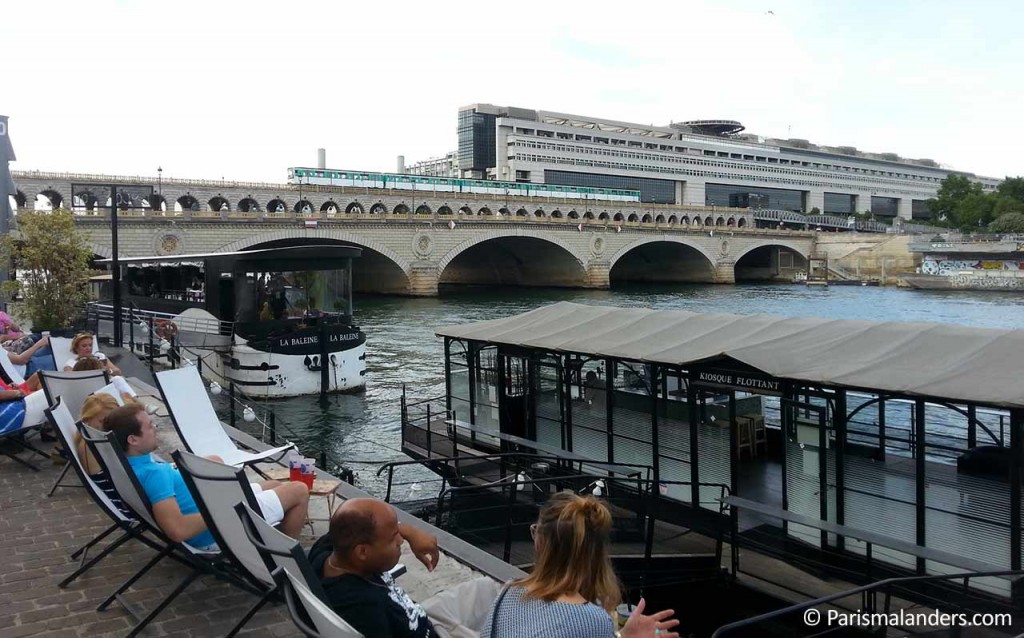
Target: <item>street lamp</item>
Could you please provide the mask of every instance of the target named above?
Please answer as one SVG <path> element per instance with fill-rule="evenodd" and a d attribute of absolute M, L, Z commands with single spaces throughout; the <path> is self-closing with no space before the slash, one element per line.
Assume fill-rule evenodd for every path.
<path fill-rule="evenodd" d="M 158 184 L 159 206 L 159 210 L 163 211 L 163 204 L 164 204 L 162 196 L 162 166 L 158 166 Z"/>

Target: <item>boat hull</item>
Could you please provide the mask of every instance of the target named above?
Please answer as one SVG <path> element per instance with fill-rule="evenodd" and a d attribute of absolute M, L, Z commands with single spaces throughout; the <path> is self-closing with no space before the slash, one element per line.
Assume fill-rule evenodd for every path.
<path fill-rule="evenodd" d="M 188 317 L 181 315 L 174 318 L 179 330 L 177 337 L 182 356 L 194 362 L 201 361 L 203 378 L 223 384 L 233 383 L 248 396 L 272 399 L 320 394 L 323 375 L 321 336 L 326 337 L 326 392 L 357 392 L 365 389 L 365 366 L 366 336 L 359 328 L 340 324 L 325 326 L 322 332 L 314 327 L 293 330 L 250 340 L 238 335 L 216 335 L 217 320 L 203 311 L 194 309 Z"/>
<path fill-rule="evenodd" d="M 963 290 L 986 291 L 1024 292 L 1024 273 L 1011 271 L 980 271 L 976 272 L 962 272 L 945 275 L 917 274 L 902 275 L 902 281 L 911 288 L 927 290 Z"/>

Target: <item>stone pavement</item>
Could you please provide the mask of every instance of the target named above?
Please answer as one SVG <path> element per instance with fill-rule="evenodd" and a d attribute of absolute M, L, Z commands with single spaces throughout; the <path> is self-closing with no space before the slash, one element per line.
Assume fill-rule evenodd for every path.
<path fill-rule="evenodd" d="M 0 635 L 4 638 L 43 635 L 57 638 L 124 636 L 135 622 L 117 602 L 101 613 L 94 608 L 156 552 L 136 541 L 126 543 L 62 591 L 56 584 L 78 566 L 68 555 L 111 524 L 80 487 L 61 487 L 49 498 L 44 496 L 61 468 L 35 454 L 41 472 L 34 472 L 5 456 L 0 456 Z M 143 636 L 201 637 L 224 635 L 258 599 L 253 595 L 206 576 L 193 583 L 145 629 Z M 452 585 L 481 575 L 443 554 L 437 570 L 429 574 L 404 546 L 402 561 L 409 570 L 399 581 L 414 600 L 421 601 Z M 148 611 L 172 590 L 187 573 L 187 568 L 167 558 L 144 576 L 125 596 L 129 603 Z M 241 635 L 267 637 L 300 636 L 283 604 L 268 604 L 246 626 Z M 168 418 L 157 418 L 161 451 L 167 458 L 178 442 Z M 324 529 L 325 522 L 314 522 L 314 532 L 307 525 L 301 542 L 307 547 Z M 312 517 L 326 517 L 326 499 L 314 498 Z M 64 482 L 77 485 L 77 476 L 70 472 Z"/>

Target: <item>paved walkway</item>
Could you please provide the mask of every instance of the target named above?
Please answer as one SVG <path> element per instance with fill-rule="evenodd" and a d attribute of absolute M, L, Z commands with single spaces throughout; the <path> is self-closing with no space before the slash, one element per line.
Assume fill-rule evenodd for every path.
<path fill-rule="evenodd" d="M 62 591 L 56 584 L 77 567 L 68 555 L 111 524 L 80 487 L 59 488 L 50 499 L 44 496 L 61 468 L 36 455 L 41 472 L 34 472 L 5 456 L 0 456 L 0 602 L 0 637 L 17 638 L 25 636 L 82 637 L 124 636 L 135 621 L 117 602 L 102 613 L 94 608 L 156 552 L 135 541 L 128 542 Z M 253 595 L 206 576 L 191 585 L 145 629 L 143 636 L 207 637 L 225 634 L 257 600 Z M 437 570 L 429 574 L 404 546 L 402 561 L 409 569 L 400 582 L 414 600 L 420 601 L 455 584 L 480 575 L 443 554 Z M 187 573 L 186 567 L 166 559 L 142 578 L 126 595 L 128 602 L 147 611 L 164 598 Z M 265 606 L 246 626 L 243 636 L 300 636 L 283 604 Z M 156 418 L 161 446 L 159 452 L 167 456 L 179 443 L 168 418 Z M 301 542 L 308 547 L 325 530 L 325 521 L 314 521 L 314 531 L 306 526 Z M 311 517 L 327 518 L 326 499 L 313 498 Z M 77 485 L 79 479 L 70 472 L 65 482 Z"/>

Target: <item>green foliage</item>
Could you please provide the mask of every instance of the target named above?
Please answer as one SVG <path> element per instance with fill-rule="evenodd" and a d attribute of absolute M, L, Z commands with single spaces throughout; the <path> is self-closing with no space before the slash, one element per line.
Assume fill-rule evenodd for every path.
<path fill-rule="evenodd" d="M 3 250 L 12 256 L 20 275 L 19 281 L 4 282 L 4 291 L 9 294 L 20 292 L 24 299 L 23 306 L 36 331 L 71 327 L 76 317 L 80 315 L 88 298 L 89 259 L 93 256 L 75 226 L 73 214 L 67 210 L 62 209 L 51 211 L 21 211 L 16 219 L 20 238 L 2 237 Z"/>
<path fill-rule="evenodd" d="M 819 215 L 821 214 L 821 210 L 817 207 L 812 207 L 809 212 L 808 214 L 811 215 Z"/>
<path fill-rule="evenodd" d="M 1024 212 L 1024 177 L 1008 178 L 997 187 L 996 193 L 984 193 L 980 183 L 971 181 L 967 176 L 954 174 L 943 180 L 936 198 L 928 201 L 935 223 L 943 223 L 967 232 L 976 232 L 982 230 L 997 218 L 1009 213 Z"/>
<path fill-rule="evenodd" d="M 1002 215 L 995 219 L 989 226 L 989 230 L 994 233 L 1004 234 L 1005 233 L 1024 233 L 1024 213 L 1020 212 L 1011 212 Z"/>
<path fill-rule="evenodd" d="M 1024 206 L 1024 177 L 1014 177 L 1016 178 L 1007 177 L 997 188 L 997 195 L 1002 198 L 1007 198 L 1019 202 Z"/>

